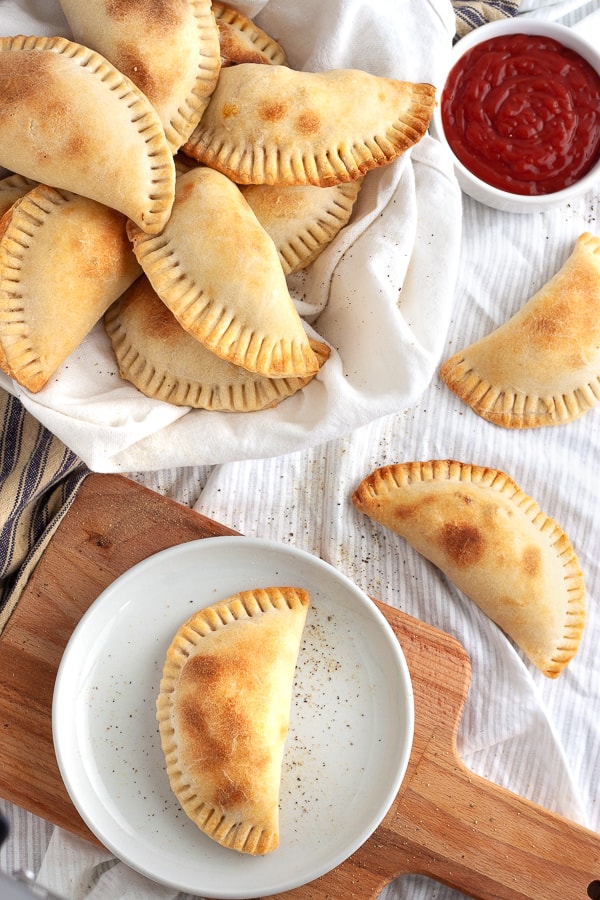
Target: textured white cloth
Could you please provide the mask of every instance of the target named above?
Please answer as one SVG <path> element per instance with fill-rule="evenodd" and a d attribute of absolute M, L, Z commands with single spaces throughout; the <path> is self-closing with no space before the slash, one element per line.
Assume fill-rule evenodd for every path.
<path fill-rule="evenodd" d="M 445 357 L 504 322 L 560 267 L 581 231 L 599 231 L 600 186 L 569 206 L 528 217 L 495 212 L 465 198 L 462 208 L 462 236 L 456 288 L 451 299 L 420 325 L 419 349 L 426 360 L 410 390 L 411 399 L 395 413 L 367 423 L 346 436 L 270 458 L 233 461 L 175 469 L 139 473 L 135 477 L 153 489 L 195 505 L 199 511 L 243 533 L 292 544 L 332 563 L 369 593 L 453 635 L 466 647 L 472 662 L 472 682 L 459 732 L 459 751 L 467 766 L 484 777 L 600 833 L 600 680 L 597 669 L 597 648 L 600 643 L 600 408 L 565 426 L 509 433 L 484 422 L 445 388 L 436 374 L 435 354 Z M 375 467 L 390 462 L 450 457 L 504 470 L 567 532 L 578 555 L 588 590 L 588 618 L 580 652 L 557 681 L 546 680 L 529 664 L 517 647 L 442 575 L 399 538 L 368 521 L 352 509 L 349 496 L 359 481 Z M 175 892 L 144 882 L 122 863 L 55 829 L 38 880 L 71 900 L 172 900 Z M 460 894 L 412 875 L 384 890 L 384 900 L 455 900 Z M 435 282 L 440 263 L 437 210 L 421 209 L 435 226 L 436 241 L 423 249 L 424 258 L 411 259 L 409 283 L 417 288 L 416 276 L 432 268 Z M 412 199 L 428 196 L 412 186 L 431 181 L 424 155 L 438 151 L 424 143 L 403 174 L 403 188 Z M 294 50 L 299 65 L 311 59 L 313 40 L 330 14 L 329 2 L 322 2 L 308 33 Z M 40 848 L 29 843 L 31 833 L 48 837 L 43 825 L 14 812 L 22 847 L 21 866 Z M 448 29 L 443 1 L 434 6 L 417 0 L 419 22 L 436 32 L 434 8 Z M 355 63 L 360 63 L 361 43 L 372 45 L 355 22 L 341 28 L 341 36 L 354 33 Z M 523 0 L 523 5 L 556 17 L 557 7 L 574 14 L 574 5 Z M 401 306 L 408 327 L 413 327 L 420 294 L 415 288 L 409 307 Z M 277 30 L 288 3 L 268 3 Z M 335 58 L 337 43 L 332 37 L 320 51 L 323 61 Z M 3 856 L 16 864 L 19 847 L 12 843 Z M 444 166 L 433 165 L 441 189 Z M 420 29 L 406 21 L 400 34 Z M 435 369 L 427 382 L 421 381 L 429 364 Z M 590 12 L 590 3 L 581 3 L 581 11 Z"/>
<path fill-rule="evenodd" d="M 100 322 L 39 394 L 32 395 L 1 375 L 0 384 L 18 395 L 25 407 L 96 471 L 142 470 L 273 456 L 322 443 L 415 402 L 429 382 L 437 365 L 450 318 L 460 239 L 460 196 L 447 157 L 428 135 L 397 163 L 367 174 L 350 225 L 336 239 L 307 274 L 290 279 L 290 290 L 299 310 L 334 351 L 328 363 L 306 389 L 273 409 L 247 415 L 191 410 L 149 399 L 120 379 L 109 340 Z M 440 84 L 455 30 L 452 6 L 444 0 L 389 0 L 375 5 L 367 0 L 306 0 L 302 4 L 271 0 L 244 4 L 244 8 L 284 44 L 291 66 L 312 71 L 353 67 L 396 78 Z M 29 12 L 45 13 L 46 23 L 61 24 L 54 4 L 48 2 Z M 12 33 L 13 21 L 8 9 L 0 21 L 2 32 Z"/>

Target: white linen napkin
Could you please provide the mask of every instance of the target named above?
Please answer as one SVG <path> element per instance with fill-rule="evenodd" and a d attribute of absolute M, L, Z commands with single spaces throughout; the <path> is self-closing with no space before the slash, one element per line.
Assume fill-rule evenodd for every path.
<path fill-rule="evenodd" d="M 41 392 L 32 395 L 0 372 L 0 385 L 17 395 L 25 407 L 95 471 L 139 471 L 171 466 L 198 465 L 278 455 L 325 442 L 377 418 L 407 407 L 419 398 L 435 372 L 450 319 L 460 244 L 461 200 L 448 157 L 429 135 L 394 164 L 367 174 L 351 222 L 305 275 L 290 279 L 291 293 L 312 329 L 333 347 L 332 356 L 317 378 L 301 392 L 274 409 L 250 414 L 218 413 L 180 408 L 147 398 L 120 379 L 107 336 L 100 322 Z M 368 0 L 305 0 L 300 4 L 283 0 L 239 4 L 284 45 L 292 66 L 314 71 L 344 67 L 361 68 L 380 75 L 441 85 L 454 35 L 455 19 L 451 3 L 444 0 L 388 0 L 374 4 Z M 3 3 L 0 27 L 5 34 L 21 31 L 69 33 L 56 2 Z"/>

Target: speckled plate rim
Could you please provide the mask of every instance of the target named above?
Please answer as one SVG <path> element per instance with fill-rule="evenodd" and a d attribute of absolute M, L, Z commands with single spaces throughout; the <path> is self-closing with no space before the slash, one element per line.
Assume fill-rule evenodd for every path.
<path fill-rule="evenodd" d="M 213 898 L 252 898 L 272 895 L 306 884 L 343 862 L 373 833 L 393 803 L 408 765 L 414 730 L 414 705 L 409 671 L 397 637 L 377 606 L 348 578 L 318 557 L 282 544 L 257 538 L 232 536 L 208 538 L 179 545 L 151 556 L 122 575 L 97 598 L 78 624 L 63 654 L 55 685 L 52 714 L 54 744 L 60 772 L 73 803 L 92 832 L 117 857 L 148 878 L 176 889 Z M 280 847 L 263 858 L 250 857 L 221 847 L 201 833 L 181 811 L 168 785 L 155 716 L 155 700 L 166 650 L 177 628 L 196 610 L 243 589 L 274 584 L 306 587 L 312 598 L 297 670 L 291 721 L 282 776 Z"/>

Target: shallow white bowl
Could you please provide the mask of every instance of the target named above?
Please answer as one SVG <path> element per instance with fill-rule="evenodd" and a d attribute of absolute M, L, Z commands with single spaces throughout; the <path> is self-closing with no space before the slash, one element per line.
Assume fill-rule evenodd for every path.
<path fill-rule="evenodd" d="M 591 189 L 600 179 L 600 159 L 587 174 L 574 184 L 562 190 L 549 194 L 532 196 L 515 194 L 490 186 L 474 175 L 457 159 L 444 134 L 440 102 L 438 102 L 431 121 L 431 132 L 447 149 L 453 158 L 456 177 L 463 192 L 483 204 L 502 211 L 517 213 L 528 213 L 544 211 L 570 201 Z M 524 16 L 519 16 L 489 23 L 475 29 L 456 43 L 453 48 L 450 61 L 449 71 L 468 50 L 481 43 L 497 36 L 520 33 L 546 36 L 577 52 L 600 73 L 600 51 L 582 36 L 582 30 L 577 30 L 558 24 Z"/>

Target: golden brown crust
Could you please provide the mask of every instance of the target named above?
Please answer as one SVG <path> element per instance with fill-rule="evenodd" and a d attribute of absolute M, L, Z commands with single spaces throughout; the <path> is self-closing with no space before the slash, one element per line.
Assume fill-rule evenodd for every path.
<path fill-rule="evenodd" d="M 250 412 L 273 407 L 306 386 L 314 376 L 272 379 L 253 374 L 218 357 L 185 331 L 163 302 L 159 299 L 146 277 L 142 275 L 105 314 L 104 324 L 119 365 L 120 374 L 148 397 L 181 406 L 217 411 Z M 322 342 L 310 341 L 321 367 L 330 355 L 329 347 Z"/>
<path fill-rule="evenodd" d="M 195 614 L 179 628 L 167 653 L 157 704 L 157 719 L 171 787 L 189 818 L 211 838 L 226 847 L 254 855 L 269 853 L 279 844 L 279 794 L 284 746 L 289 724 L 294 674 L 309 602 L 307 591 L 292 587 L 271 587 L 245 591 Z"/>
<path fill-rule="evenodd" d="M 440 377 L 453 392 L 480 416 L 496 425 L 511 429 L 529 428 L 569 423 L 600 403 L 600 237 L 585 232 L 578 239 L 572 253 L 558 272 L 510 319 L 491 333 L 445 361 L 440 369 Z"/>
<path fill-rule="evenodd" d="M 162 234 L 151 238 L 132 225 L 128 229 L 136 255 L 155 291 L 189 333 L 222 359 L 262 376 L 303 378 L 316 374 L 319 365 L 290 295 L 274 244 L 261 226 L 236 185 L 220 173 L 204 167 L 197 167 L 177 177 L 176 196 L 171 217 Z"/>
<path fill-rule="evenodd" d="M 397 81 L 358 70 L 334 70 L 322 73 L 299 72 L 283 66 L 266 66 L 247 63 L 223 69 L 201 122 L 183 148 L 188 155 L 220 171 L 239 184 L 311 184 L 325 187 L 354 180 L 374 168 L 392 162 L 423 137 L 429 125 L 435 102 L 435 89 L 432 85 Z"/>
<path fill-rule="evenodd" d="M 212 7 L 219 31 L 222 66 L 228 66 L 243 63 L 251 63 L 281 65 L 286 65 L 286 55 L 281 45 L 244 14 L 219 0 L 213 0 Z"/>
<path fill-rule="evenodd" d="M 0 165 L 34 180 L 89 197 L 121 212 L 151 234 L 160 231 L 169 216 L 173 200 L 175 173 L 172 155 L 158 115 L 144 94 L 109 62 L 89 48 L 61 37 L 16 37 L 0 38 Z"/>
<path fill-rule="evenodd" d="M 159 114 L 170 148 L 174 153 L 189 137 L 200 118 L 217 81 L 220 68 L 219 36 L 209 0 L 164 0 L 160 4 L 153 0 L 85 0 L 61 0 L 61 5 L 71 29 L 74 39 L 103 55 L 145 94 Z"/>
<path fill-rule="evenodd" d="M 354 493 L 352 500 L 356 508 L 403 537 L 419 552 L 438 567 L 497 624 L 508 634 L 545 676 L 557 677 L 577 652 L 585 624 L 585 586 L 580 566 L 570 541 L 558 524 L 543 513 L 536 502 L 524 493 L 511 478 L 499 470 L 450 460 L 432 460 L 391 465 L 375 470 L 363 480 Z"/>
<path fill-rule="evenodd" d="M 311 185 L 293 186 L 254 185 L 242 186 L 241 190 L 260 223 L 274 241 L 285 274 L 289 275 L 305 268 L 314 261 L 350 219 L 363 179 L 327 188 L 322 188 Z"/>
<path fill-rule="evenodd" d="M 22 386 L 34 392 L 39 391 L 58 367 L 81 342 L 118 296 L 132 283 L 140 271 L 126 234 L 126 219 L 121 213 L 88 198 L 41 184 L 33 188 L 13 204 L 1 220 L 0 233 L 0 366 Z"/>

